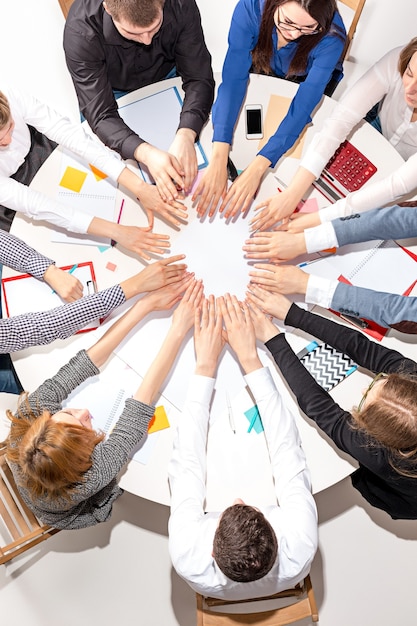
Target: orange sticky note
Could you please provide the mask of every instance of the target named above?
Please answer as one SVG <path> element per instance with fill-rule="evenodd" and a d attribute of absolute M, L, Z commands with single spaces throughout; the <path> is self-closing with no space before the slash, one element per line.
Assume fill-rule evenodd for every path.
<path fill-rule="evenodd" d="M 148 426 L 148 432 L 149 434 L 171 427 L 167 417 L 165 410 L 163 406 L 159 406 L 155 408 L 155 413 Z"/>
<path fill-rule="evenodd" d="M 91 164 L 89 164 L 89 166 L 93 173 L 97 181 L 104 180 L 106 177 L 107 179 L 107 174 L 106 174 Z"/>
<path fill-rule="evenodd" d="M 72 167 L 68 166 L 65 171 L 63 176 L 59 184 L 61 186 L 71 190 L 72 191 L 79 193 L 82 187 L 87 176 L 87 173 Z"/>

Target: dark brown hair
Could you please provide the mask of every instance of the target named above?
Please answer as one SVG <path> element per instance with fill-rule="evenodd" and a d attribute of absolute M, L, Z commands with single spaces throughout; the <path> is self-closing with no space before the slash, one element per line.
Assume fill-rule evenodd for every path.
<path fill-rule="evenodd" d="M 306 68 L 309 53 L 329 31 L 342 39 L 346 38 L 343 33 L 338 27 L 331 25 L 337 8 L 336 0 L 294 0 L 321 26 L 320 32 L 314 35 L 302 36 L 297 40 L 297 49 L 288 69 L 287 77 L 303 74 Z M 255 72 L 271 74 L 272 42 L 272 32 L 275 27 L 274 16 L 276 9 L 286 4 L 290 0 L 266 0 L 262 15 L 258 41 L 252 52 L 252 61 Z"/>
<path fill-rule="evenodd" d="M 399 56 L 398 69 L 401 76 L 403 76 L 412 57 L 415 52 L 417 52 L 417 37 L 411 40 L 401 51 Z"/>
<path fill-rule="evenodd" d="M 238 504 L 228 507 L 222 514 L 214 537 L 213 548 L 213 556 L 221 571 L 230 579 L 239 582 L 249 582 L 257 580 L 265 576 L 271 569 L 277 557 L 278 545 L 274 530 L 263 514 L 255 508 L 242 504 Z"/>
<path fill-rule="evenodd" d="M 355 409 L 351 412 L 355 421 L 355 425 L 362 429 L 374 439 L 389 449 L 390 453 L 390 462 L 393 468 L 401 474 L 411 477 L 417 477 L 417 378 L 412 375 L 393 373 L 387 376 L 384 383 L 380 387 L 377 398 L 366 404 L 361 411 Z"/>
<path fill-rule="evenodd" d="M 152 24 L 158 19 L 160 12 L 164 6 L 165 0 L 106 0 L 105 4 L 108 12 L 114 20 L 119 21 L 123 19 L 131 25 L 139 27 L 146 27 Z"/>
<path fill-rule="evenodd" d="M 26 393 L 19 405 L 17 417 L 7 410 L 7 416 L 11 421 L 10 433 L 7 439 L 7 458 L 18 465 L 20 470 L 19 479 L 19 484 L 28 490 L 33 499 L 46 496 L 51 499 L 62 497 L 69 500 L 71 492 L 76 486 L 84 481 L 84 474 L 92 465 L 92 454 L 96 445 L 104 439 L 104 434 L 91 430 L 79 425 L 57 422 L 51 419 L 51 415 L 48 411 L 42 410 L 37 414 L 30 408 Z"/>

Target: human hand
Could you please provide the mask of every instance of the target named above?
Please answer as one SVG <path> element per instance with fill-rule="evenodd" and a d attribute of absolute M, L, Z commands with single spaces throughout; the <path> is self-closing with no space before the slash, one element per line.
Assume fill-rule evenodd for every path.
<path fill-rule="evenodd" d="M 189 284 L 178 306 L 173 314 L 172 326 L 181 336 L 185 336 L 189 329 L 193 326 L 195 318 L 195 312 L 201 303 L 204 296 L 203 289 L 203 284 L 202 280 L 197 280 L 193 279 Z"/>
<path fill-rule="evenodd" d="M 293 234 L 298 233 L 303 233 L 305 229 L 317 226 L 321 224 L 318 210 L 317 212 L 309 213 L 302 214 L 296 213 L 290 216 L 289 220 L 284 227 L 288 232 Z"/>
<path fill-rule="evenodd" d="M 227 187 L 227 168 L 226 163 L 219 159 L 212 159 L 205 171 L 192 197 L 193 202 L 198 201 L 196 208 L 197 214 L 202 218 L 208 209 L 208 217 L 212 217 L 215 213 L 220 200 L 225 196 Z"/>
<path fill-rule="evenodd" d="M 270 339 L 280 333 L 280 331 L 272 321 L 271 316 L 266 315 L 253 301 L 251 302 L 248 298 L 246 302 L 248 305 L 251 318 L 254 326 L 256 338 L 263 343 L 265 343 Z"/>
<path fill-rule="evenodd" d="M 252 304 L 260 308 L 264 312 L 281 320 L 285 320 L 286 317 L 291 306 L 291 302 L 283 295 L 278 293 L 272 293 L 261 287 L 251 284 L 250 286 L 250 290 L 246 292 L 246 300 L 252 307 Z"/>
<path fill-rule="evenodd" d="M 44 273 L 43 280 L 66 302 L 72 302 L 82 297 L 83 295 L 83 287 L 81 282 L 74 276 L 67 271 L 58 268 L 53 264 L 51 264 Z"/>
<path fill-rule="evenodd" d="M 167 201 L 172 201 L 179 197 L 179 190 L 184 190 L 184 171 L 176 157 L 145 142 L 139 145 L 135 151 L 135 159 L 145 164 L 154 180 L 157 188 L 162 200 Z"/>
<path fill-rule="evenodd" d="M 262 367 L 256 348 L 256 340 L 254 327 L 246 303 L 239 302 L 236 297 L 226 293 L 225 296 L 218 299 L 226 331 L 226 339 L 233 350 L 246 373 L 253 371 Z"/>
<path fill-rule="evenodd" d="M 176 263 L 185 258 L 185 255 L 178 255 L 157 261 L 148 265 L 137 274 L 120 283 L 120 285 L 125 295 L 126 300 L 141 293 L 155 290 L 166 285 L 177 282 L 185 277 L 187 265 L 184 263 Z"/>
<path fill-rule="evenodd" d="M 287 260 L 292 259 L 306 252 L 305 238 L 303 233 L 299 233 L 295 234 L 286 232 L 275 231 L 273 232 L 260 232 L 254 233 L 250 239 L 246 240 L 243 248 L 246 258 L 251 259 L 268 259 Z"/>
<path fill-rule="evenodd" d="M 225 343 L 225 340 L 222 327 L 222 316 L 218 304 L 215 304 L 214 296 L 210 295 L 208 299 L 204 299 L 201 306 L 195 311 L 194 336 L 194 341 L 196 356 L 196 374 L 210 377 L 214 377 L 216 370 L 219 357 Z"/>
<path fill-rule="evenodd" d="M 138 301 L 143 303 L 147 308 L 148 312 L 163 310 L 168 310 L 181 300 L 182 296 L 194 279 L 194 275 L 186 272 L 184 276 L 181 280 L 169 284 L 147 293 L 145 296 Z"/>
<path fill-rule="evenodd" d="M 191 129 L 185 128 L 178 129 L 174 139 L 168 151 L 171 154 L 175 156 L 184 172 L 184 192 L 189 193 L 193 182 L 196 178 L 198 169 L 197 162 L 197 157 L 195 147 L 196 132 Z"/>
<path fill-rule="evenodd" d="M 254 268 L 261 271 L 250 271 L 249 274 L 251 282 L 248 289 L 251 289 L 253 285 L 261 286 L 267 290 L 274 293 L 289 294 L 297 293 L 304 294 L 306 293 L 309 276 L 306 272 L 295 266 L 285 265 L 263 264 L 255 264 Z"/>
<path fill-rule="evenodd" d="M 261 182 L 263 175 L 270 165 L 270 161 L 259 155 L 258 155 L 238 177 L 229 189 L 220 206 L 219 211 L 224 213 L 226 218 L 232 217 L 239 212 L 245 213 L 249 208 L 256 194 Z"/>
<path fill-rule="evenodd" d="M 148 225 L 146 228 L 116 224 L 114 240 L 125 248 L 135 253 L 146 260 L 152 259 L 147 252 L 155 254 L 164 254 L 170 246 L 170 239 L 169 235 L 153 233 Z"/>
<path fill-rule="evenodd" d="M 143 183 L 140 187 L 138 198 L 141 205 L 144 209 L 147 215 L 149 228 L 153 228 L 154 214 L 158 214 L 170 224 L 177 227 L 181 225 L 180 220 L 188 220 L 188 215 L 186 207 L 179 201 L 163 201 L 157 189 L 154 185 Z"/>
<path fill-rule="evenodd" d="M 250 223 L 251 230 L 264 231 L 271 227 L 275 224 L 293 213 L 297 205 L 289 196 L 286 189 L 285 190 L 267 199 L 255 207 L 256 214 Z"/>

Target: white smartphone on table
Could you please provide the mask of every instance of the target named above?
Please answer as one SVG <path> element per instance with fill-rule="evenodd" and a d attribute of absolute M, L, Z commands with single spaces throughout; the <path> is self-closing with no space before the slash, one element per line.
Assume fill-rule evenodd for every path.
<path fill-rule="evenodd" d="M 263 138 L 262 111 L 262 105 L 258 104 L 254 104 L 250 105 L 246 105 L 245 108 L 246 134 L 246 139 L 259 139 Z"/>

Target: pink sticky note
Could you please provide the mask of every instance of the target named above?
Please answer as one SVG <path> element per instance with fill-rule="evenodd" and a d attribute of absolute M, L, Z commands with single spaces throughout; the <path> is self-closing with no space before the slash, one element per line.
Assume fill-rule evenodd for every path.
<path fill-rule="evenodd" d="M 298 213 L 310 213 L 317 212 L 318 210 L 318 202 L 316 198 L 308 198 L 302 205 L 300 202 L 299 209 Z"/>
<path fill-rule="evenodd" d="M 108 262 L 106 265 L 106 269 L 108 269 L 110 271 L 115 271 L 117 267 L 117 265 L 111 262 Z"/>

